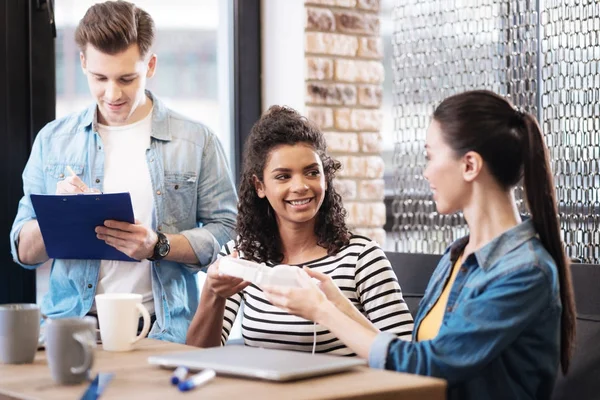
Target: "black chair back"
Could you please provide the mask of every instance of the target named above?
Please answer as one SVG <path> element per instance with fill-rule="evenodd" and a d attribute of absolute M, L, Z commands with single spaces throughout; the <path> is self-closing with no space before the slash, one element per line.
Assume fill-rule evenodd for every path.
<path fill-rule="evenodd" d="M 577 313 L 577 333 L 575 343 L 575 349 L 568 374 L 564 376 L 559 372 L 552 399 L 557 400 L 577 399 L 582 400 L 600 398 L 600 265 L 582 264 L 573 263 L 571 266 Z"/>
<path fill-rule="evenodd" d="M 441 257 L 440 255 L 387 252 L 385 253 L 388 258 L 397 277 L 402 290 L 402 294 L 414 319 L 418 310 L 419 303 L 423 296 L 429 281 Z"/>

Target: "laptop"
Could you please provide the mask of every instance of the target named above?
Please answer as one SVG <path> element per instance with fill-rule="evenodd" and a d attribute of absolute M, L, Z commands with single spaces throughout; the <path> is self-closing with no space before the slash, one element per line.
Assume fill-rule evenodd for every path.
<path fill-rule="evenodd" d="M 186 367 L 192 370 L 213 369 L 219 374 L 253 378 L 275 381 L 288 381 L 316 376 L 320 376 L 348 370 L 354 367 L 366 365 L 366 360 L 355 357 L 346 357 L 282 350 L 260 348 L 245 346 L 234 345 L 166 354 L 148 357 L 148 363 L 167 368 Z"/>

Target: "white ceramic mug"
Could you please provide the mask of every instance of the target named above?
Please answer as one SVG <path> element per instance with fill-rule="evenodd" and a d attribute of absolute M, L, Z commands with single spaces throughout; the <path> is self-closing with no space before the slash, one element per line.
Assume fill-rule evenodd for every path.
<path fill-rule="evenodd" d="M 133 344 L 146 336 L 150 328 L 151 321 L 149 313 L 142 303 L 142 294 L 118 293 L 104 293 L 95 296 L 101 338 L 104 351 L 129 351 L 133 349 Z M 141 334 L 136 337 L 140 314 L 142 315 L 144 323 Z"/>

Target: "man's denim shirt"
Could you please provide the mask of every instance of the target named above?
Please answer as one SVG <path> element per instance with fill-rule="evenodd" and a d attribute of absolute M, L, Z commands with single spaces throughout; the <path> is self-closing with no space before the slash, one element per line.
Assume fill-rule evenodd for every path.
<path fill-rule="evenodd" d="M 555 263 L 537 237 L 532 221 L 527 220 L 496 238 L 463 261 L 449 295 L 446 311 L 437 337 L 429 341 L 416 342 L 417 333 L 421 322 L 438 299 L 450 275 L 453 265 L 465 247 L 469 237 L 458 240 L 444 254 L 429 283 L 416 316 L 412 342 L 404 342 L 384 332 L 378 335 L 370 350 L 369 363 L 373 367 L 443 378 L 449 382 L 448 399 L 550 399 L 559 363 L 561 304 L 559 294 L 559 281 Z"/>
<path fill-rule="evenodd" d="M 199 265 L 190 265 L 164 260 L 152 263 L 151 271 L 156 321 L 148 337 L 184 343 L 189 323 L 198 305 L 198 291 L 195 273 L 215 260 L 221 246 L 233 238 L 237 211 L 237 197 L 225 154 L 216 136 L 205 126 L 173 112 L 149 92 L 153 102 L 151 144 L 146 156 L 154 193 L 153 229 L 165 233 L 180 233 L 187 238 L 199 261 Z M 13 259 L 27 269 L 35 269 L 41 265 L 25 265 L 18 260 L 17 249 L 19 233 L 25 222 L 36 218 L 29 194 L 55 194 L 57 182 L 65 177 L 67 164 L 90 187 L 102 190 L 104 170 L 103 144 L 97 130 L 96 104 L 86 110 L 49 123 L 37 135 L 29 160 L 23 173 L 24 191 L 10 235 Z M 51 317 L 82 317 L 88 313 L 94 300 L 100 265 L 100 260 L 66 260 L 54 259 L 52 263 L 48 293 L 44 296 L 41 307 L 43 313 Z"/>

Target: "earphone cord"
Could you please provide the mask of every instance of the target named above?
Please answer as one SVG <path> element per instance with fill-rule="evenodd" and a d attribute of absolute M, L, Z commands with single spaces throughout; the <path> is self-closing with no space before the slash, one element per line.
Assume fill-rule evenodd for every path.
<path fill-rule="evenodd" d="M 312 353 L 313 355 L 315 354 L 316 344 L 316 322 L 314 322 L 313 327 L 314 325 L 313 345 L 312 349 Z"/>

